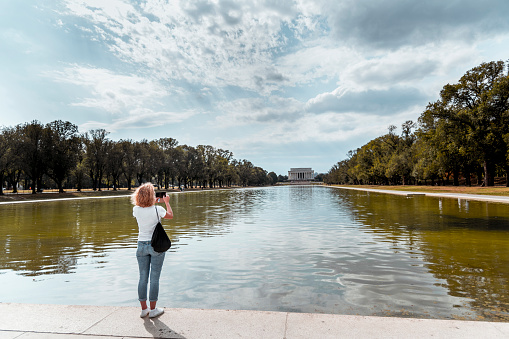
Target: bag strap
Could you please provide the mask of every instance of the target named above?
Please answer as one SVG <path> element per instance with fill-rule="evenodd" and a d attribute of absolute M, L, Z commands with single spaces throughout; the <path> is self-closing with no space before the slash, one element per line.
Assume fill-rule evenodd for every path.
<path fill-rule="evenodd" d="M 157 210 L 157 206 L 155 204 L 154 206 L 156 211 L 156 215 L 158 219 L 158 222 L 162 221 L 161 220 L 158 214 Z"/>

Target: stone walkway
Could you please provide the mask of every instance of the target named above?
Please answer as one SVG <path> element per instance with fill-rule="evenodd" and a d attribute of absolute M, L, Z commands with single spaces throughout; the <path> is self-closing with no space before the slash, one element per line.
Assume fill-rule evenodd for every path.
<path fill-rule="evenodd" d="M 448 193 L 439 193 L 417 192 L 408 191 L 388 190 L 379 189 L 361 188 L 345 186 L 328 186 L 330 187 L 344 189 L 363 191 L 379 193 L 398 195 L 411 196 L 419 196 L 440 197 L 451 198 L 465 200 L 489 201 L 492 202 L 509 203 L 509 196 L 480 195 L 476 194 L 470 194 Z"/>
<path fill-rule="evenodd" d="M 81 306 L 0 303 L 0 339 L 27 338 L 59 339 L 70 338 L 178 338 L 196 339 L 203 338 L 307 339 L 350 338 L 445 338 L 449 339 L 484 338 L 509 338 L 509 323 L 497 323 L 451 320 L 440 320 L 319 314 L 251 311 L 183 309 L 165 309 L 165 314 L 153 319 L 139 317 L 140 309 L 135 307 Z"/>

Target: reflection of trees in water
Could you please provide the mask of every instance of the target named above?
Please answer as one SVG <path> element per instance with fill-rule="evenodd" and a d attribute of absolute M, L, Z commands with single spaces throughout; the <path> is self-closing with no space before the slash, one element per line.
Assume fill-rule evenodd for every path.
<path fill-rule="evenodd" d="M 4 254 L 0 259 L 0 268 L 21 271 L 21 275 L 34 276 L 46 274 L 60 274 L 73 273 L 76 267 L 78 259 L 89 257 L 97 264 L 101 264 L 107 250 L 117 247 L 122 247 L 130 243 L 136 232 L 136 224 L 132 222 L 132 212 L 127 199 L 101 199 L 97 200 L 45 202 L 2 206 L 2 218 L 7 226 L 0 229 L 0 245 Z"/>
<path fill-rule="evenodd" d="M 477 312 L 477 319 L 509 321 L 509 213 L 506 205 L 472 201 L 418 197 L 410 198 L 399 196 L 338 190 L 339 203 L 347 210 L 372 233 L 392 242 L 396 247 L 401 246 L 418 248 L 428 263 L 427 267 L 434 276 L 447 282 L 446 288 L 451 296 L 462 297 L 469 301 L 470 307 Z"/>
<path fill-rule="evenodd" d="M 132 206 L 127 198 L 79 200 L 6 205 L 0 206 L 3 226 L 0 230 L 0 249 L 4 253 L 0 258 L 0 270 L 8 269 L 20 272 L 21 275 L 34 276 L 49 274 L 66 274 L 74 272 L 79 259 L 86 258 L 93 264 L 100 267 L 107 263 L 108 250 L 122 248 L 135 248 L 138 231 L 136 221 L 132 216 Z M 187 192 L 183 194 L 172 194 L 171 202 L 176 217 L 172 220 L 162 220 L 177 248 L 180 238 L 217 236 L 229 232 L 229 227 L 238 214 L 249 213 L 264 194 L 264 189 L 244 189 L 223 191 Z"/>
<path fill-rule="evenodd" d="M 471 218 L 470 222 L 483 230 L 479 231 L 466 228 L 447 230 L 441 232 L 429 233 L 423 233 L 422 240 L 426 243 L 434 243 L 433 247 L 428 250 L 424 250 L 430 271 L 437 277 L 446 280 L 451 295 L 473 299 L 470 306 L 477 311 L 480 319 L 509 321 L 509 253 L 507 237 L 507 231 L 500 231 L 496 229 L 503 226 L 509 231 L 509 220 L 498 220 L 494 230 L 490 230 L 490 225 L 494 223 L 484 219 Z M 454 217 L 447 217 L 452 224 L 460 224 L 464 222 Z"/>
<path fill-rule="evenodd" d="M 181 193 L 172 195 L 170 202 L 174 213 L 174 219 L 169 222 L 170 227 L 166 228 L 177 242 L 180 236 L 190 237 L 196 236 L 203 237 L 216 236 L 230 232 L 230 227 L 234 220 L 240 215 L 250 213 L 263 197 L 265 191 L 262 189 L 240 189 L 236 190 L 229 190 Z M 164 224 L 169 224 L 165 220 Z"/>

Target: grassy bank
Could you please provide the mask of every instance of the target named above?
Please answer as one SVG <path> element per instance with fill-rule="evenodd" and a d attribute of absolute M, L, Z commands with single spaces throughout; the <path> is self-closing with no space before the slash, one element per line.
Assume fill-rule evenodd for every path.
<path fill-rule="evenodd" d="M 333 185 L 336 186 L 345 186 L 357 188 L 364 188 L 386 190 L 392 190 L 405 191 L 429 193 L 446 193 L 469 194 L 489 195 L 500 196 L 509 196 L 509 187 L 502 186 L 484 187 L 473 186 L 469 187 L 463 186 L 418 186 L 414 185 L 396 186 L 368 185 Z"/>
<path fill-rule="evenodd" d="M 57 199 L 85 197 L 100 197 L 128 195 L 132 194 L 134 192 L 134 188 L 131 190 L 124 189 L 112 190 L 93 191 L 92 189 L 83 190 L 80 192 L 73 190 L 67 190 L 63 193 L 58 193 L 58 190 L 46 190 L 41 193 L 33 194 L 28 190 L 20 191 L 14 194 L 9 191 L 5 191 L 4 195 L 0 195 L 0 202 L 29 201 L 34 201 L 50 199 Z M 208 188 L 204 189 L 198 188 L 189 188 L 184 191 L 199 191 L 219 189 L 220 188 Z M 177 187 L 173 189 L 163 189 L 163 191 L 170 192 L 181 192 Z M 220 189 L 238 188 L 236 187 L 224 187 Z"/>
<path fill-rule="evenodd" d="M 41 193 L 33 194 L 29 191 L 22 191 L 14 194 L 9 192 L 5 192 L 4 195 L 0 195 L 0 202 L 25 201 L 41 200 L 52 199 L 75 198 L 80 197 L 97 197 L 110 196 L 129 195 L 134 191 L 129 191 L 125 189 L 121 190 L 108 190 L 98 191 L 88 190 L 84 190 L 80 192 L 74 191 L 67 191 L 64 193 L 58 193 L 58 191 L 46 191 Z"/>

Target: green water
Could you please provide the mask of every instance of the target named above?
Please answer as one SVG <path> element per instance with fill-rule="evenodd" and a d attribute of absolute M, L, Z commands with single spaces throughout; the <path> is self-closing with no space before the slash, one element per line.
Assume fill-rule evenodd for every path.
<path fill-rule="evenodd" d="M 243 309 L 435 318 L 509 321 L 509 206 L 504 204 L 420 197 L 405 197 L 322 187 L 294 186 L 284 187 L 172 194 L 171 201 L 176 217 L 164 223 L 174 243 L 166 258 L 161 278 L 159 304 L 168 307 Z M 137 267 L 135 255 L 137 228 L 128 197 L 107 199 L 79 200 L 0 205 L 0 242 L 4 255 L 0 257 L 1 302 L 19 302 L 106 305 L 136 305 Z"/>

